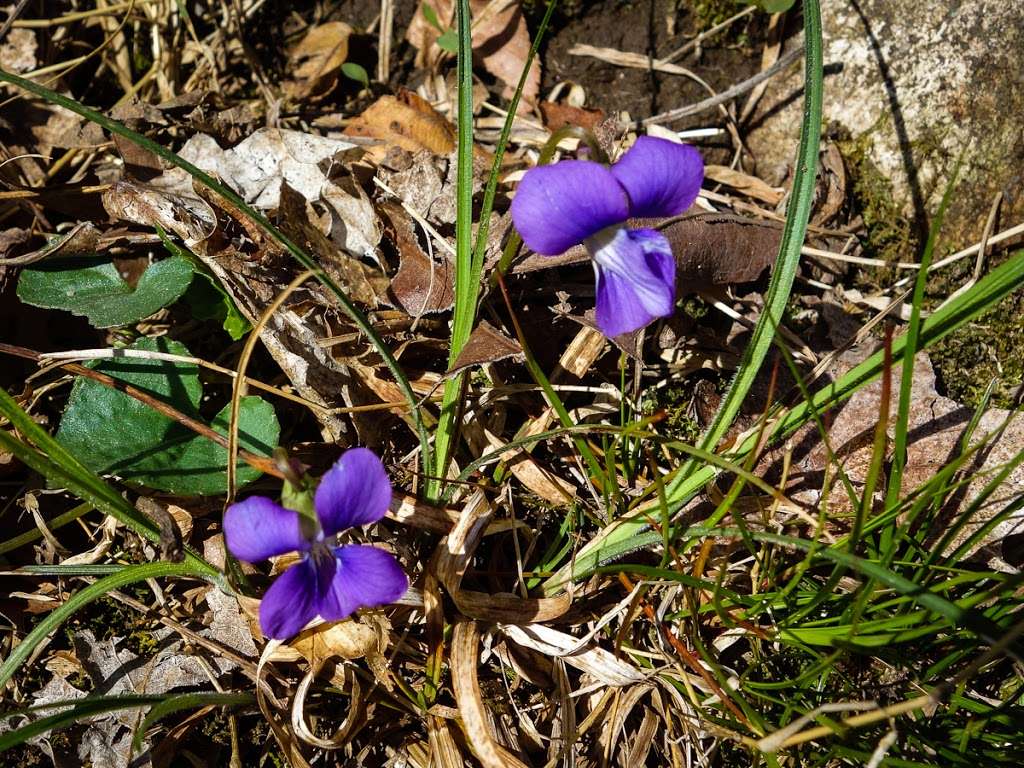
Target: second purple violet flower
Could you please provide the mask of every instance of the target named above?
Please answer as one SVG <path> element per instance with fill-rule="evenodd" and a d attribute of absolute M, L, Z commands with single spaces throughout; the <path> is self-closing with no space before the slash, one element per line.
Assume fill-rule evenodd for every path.
<path fill-rule="evenodd" d="M 256 562 L 297 550 L 302 559 L 283 572 L 266 591 L 259 608 L 260 626 L 267 637 L 284 640 L 296 634 L 317 615 L 330 622 L 344 619 L 360 608 L 381 606 L 398 600 L 407 590 L 408 579 L 390 552 L 370 546 L 352 544 L 338 545 L 335 536 L 344 529 L 370 524 L 382 518 L 388 510 L 392 489 L 381 460 L 367 448 L 348 449 L 321 480 L 314 497 L 316 520 L 308 519 L 266 497 L 255 496 L 229 506 L 223 519 L 226 546 L 236 558 L 248 562 Z"/>
<path fill-rule="evenodd" d="M 541 255 L 557 255 L 582 242 L 591 255 L 596 278 L 596 314 L 598 327 L 608 338 L 640 329 L 657 318 L 672 315 L 676 303 L 675 260 L 669 243 L 662 233 L 649 228 L 632 229 L 625 226 L 628 218 L 662 218 L 677 215 L 690 207 L 698 195 L 704 175 L 703 160 L 693 147 L 644 135 L 611 168 L 592 161 L 569 160 L 529 170 L 519 184 L 511 208 L 514 224 L 526 245 Z"/>

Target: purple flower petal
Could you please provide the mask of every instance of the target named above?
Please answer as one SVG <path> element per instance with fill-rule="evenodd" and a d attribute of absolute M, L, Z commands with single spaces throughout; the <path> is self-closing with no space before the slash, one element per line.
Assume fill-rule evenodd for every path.
<path fill-rule="evenodd" d="M 346 451 L 323 477 L 316 491 L 314 503 L 323 531 L 327 537 L 345 528 L 365 525 L 379 520 L 387 511 L 391 498 L 392 489 L 382 462 L 373 452 L 365 448 L 354 448 Z"/>
<path fill-rule="evenodd" d="M 326 620 L 340 620 L 347 617 L 360 608 L 386 605 L 399 599 L 405 592 L 408 586 L 407 577 L 393 556 L 387 551 L 372 546 L 346 545 L 334 549 L 337 566 L 329 589 L 322 595 L 319 606 L 319 614 Z"/>
<path fill-rule="evenodd" d="M 328 561 L 329 567 L 318 569 L 311 559 L 307 558 L 288 569 L 277 578 L 264 595 L 259 608 L 260 627 L 265 635 L 271 638 L 283 640 L 292 637 L 317 615 L 318 597 L 321 593 L 320 582 L 326 576 L 329 580 L 334 574 L 333 561 Z"/>
<path fill-rule="evenodd" d="M 678 144 L 665 139 L 643 136 L 638 138 L 634 144 L 611 168 L 611 172 L 630 196 L 630 216 L 638 218 L 656 218 L 673 216 L 683 212 L 693 204 L 699 192 L 704 174 L 704 165 L 699 152 L 691 146 Z"/>
<path fill-rule="evenodd" d="M 541 255 L 558 255 L 606 227 L 626 220 L 629 214 L 628 201 L 625 192 L 607 167 L 594 162 L 569 160 L 552 165 L 536 167 L 528 171 L 520 182 L 511 205 L 512 218 L 516 228 L 528 247 Z"/>
<path fill-rule="evenodd" d="M 668 241 L 661 233 L 650 229 L 629 230 L 621 227 L 613 232 L 602 233 L 586 243 L 592 254 L 597 280 L 596 323 L 606 336 L 612 337 L 639 329 L 657 317 L 668 316 L 674 312 L 675 300 L 675 261 Z"/>
<path fill-rule="evenodd" d="M 224 514 L 223 526 L 226 546 L 235 557 L 246 562 L 256 562 L 293 551 L 307 551 L 311 544 L 302 536 L 298 512 L 284 508 L 267 497 L 254 496 L 230 506 Z"/>

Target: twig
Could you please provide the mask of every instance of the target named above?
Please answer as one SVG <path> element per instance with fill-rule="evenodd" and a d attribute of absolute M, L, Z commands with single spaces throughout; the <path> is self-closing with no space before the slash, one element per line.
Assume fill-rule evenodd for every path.
<path fill-rule="evenodd" d="M 752 4 L 722 22 L 699 34 L 679 48 L 661 59 L 664 62 L 670 63 L 675 61 L 682 57 L 691 50 L 699 47 L 702 42 L 714 36 L 730 26 L 735 22 L 754 12 L 758 7 Z"/>
<path fill-rule="evenodd" d="M 28 0 L 19 0 L 17 6 L 13 8 L 8 17 L 0 28 L 0 40 L 3 39 L 15 21 L 24 9 L 27 4 Z"/>
<path fill-rule="evenodd" d="M 656 115 L 637 122 L 636 126 L 644 126 L 669 122 L 706 111 L 717 107 L 730 101 L 738 96 L 750 91 L 763 82 L 773 77 L 799 58 L 802 54 L 802 49 L 795 48 L 782 57 L 775 64 L 744 81 L 735 85 L 715 96 L 691 105 Z"/>

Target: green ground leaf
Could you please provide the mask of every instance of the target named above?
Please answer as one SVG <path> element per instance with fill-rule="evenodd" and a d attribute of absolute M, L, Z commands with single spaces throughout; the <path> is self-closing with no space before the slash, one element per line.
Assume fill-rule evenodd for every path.
<path fill-rule="evenodd" d="M 251 327 L 248 321 L 237 308 L 232 298 L 205 264 L 192 252 L 180 246 L 170 239 L 161 227 L 156 225 L 157 233 L 166 248 L 172 256 L 182 258 L 188 261 L 198 279 L 193 280 L 184 296 L 190 307 L 194 318 L 198 320 L 213 320 L 221 322 L 223 328 L 235 342 L 241 339 Z"/>
<path fill-rule="evenodd" d="M 193 318 L 197 320 L 211 320 L 219 322 L 234 342 L 240 340 L 251 327 L 247 320 L 239 311 L 230 297 L 213 276 L 197 268 L 195 272 L 198 279 L 194 279 L 184 297 L 191 309 Z"/>
<path fill-rule="evenodd" d="M 227 450 L 131 397 L 91 380 L 79 378 L 75 383 L 56 438 L 87 467 L 97 472 L 109 472 L 135 483 L 183 495 L 213 495 L 226 492 Z M 96 362 L 91 367 L 150 393 L 190 417 L 197 417 L 202 390 L 197 368 L 186 364 L 131 358 Z M 256 396 L 242 399 L 239 415 L 240 447 L 267 456 L 279 438 L 279 425 L 272 406 Z M 185 346 L 169 339 L 139 339 L 131 348 L 189 356 Z M 237 479 L 240 486 L 251 482 L 261 475 L 257 470 L 239 463 Z M 228 410 L 226 406 L 213 421 L 212 427 L 221 434 L 227 433 Z"/>
<path fill-rule="evenodd" d="M 49 309 L 58 309 L 85 316 L 94 327 L 103 328 L 127 325 L 140 321 L 174 302 L 184 294 L 192 280 L 193 270 L 187 260 L 175 257 L 149 265 L 134 289 L 121 277 L 113 264 L 99 259 L 47 261 L 21 272 L 17 289 L 18 297 L 25 303 Z"/>
<path fill-rule="evenodd" d="M 454 30 L 450 28 L 442 33 L 437 39 L 437 45 L 444 50 L 450 53 L 458 53 L 458 36 Z"/>
<path fill-rule="evenodd" d="M 342 74 L 366 88 L 370 88 L 369 78 L 368 74 L 364 67 L 354 62 L 344 62 L 341 68 Z"/>

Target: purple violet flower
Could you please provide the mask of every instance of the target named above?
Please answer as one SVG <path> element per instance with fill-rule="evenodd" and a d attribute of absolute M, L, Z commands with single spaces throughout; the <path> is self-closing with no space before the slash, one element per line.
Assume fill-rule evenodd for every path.
<path fill-rule="evenodd" d="M 317 615 L 328 621 L 343 620 L 359 608 L 380 606 L 396 601 L 407 591 L 408 579 L 392 555 L 382 549 L 360 545 L 336 545 L 336 534 L 346 528 L 366 525 L 382 518 L 389 507 L 392 489 L 381 460 L 366 447 L 347 450 L 321 480 L 313 498 L 318 524 L 266 497 L 252 497 L 228 507 L 224 517 L 224 531 L 227 547 L 240 561 L 255 562 L 294 551 L 301 553 L 301 561 L 284 571 L 267 590 L 260 605 L 259 618 L 265 636 L 282 640 L 295 635 Z"/>
<path fill-rule="evenodd" d="M 521 180 L 511 206 L 513 222 L 526 245 L 541 255 L 557 255 L 582 242 L 592 256 L 596 279 L 596 313 L 598 326 L 608 338 L 636 330 L 656 319 L 673 314 L 676 294 L 674 257 L 668 240 L 656 229 L 627 229 L 628 218 L 661 218 L 677 215 L 691 206 L 700 190 L 704 169 L 700 154 L 692 147 L 644 135 L 611 168 L 592 161 L 570 160 L 530 169 Z"/>

